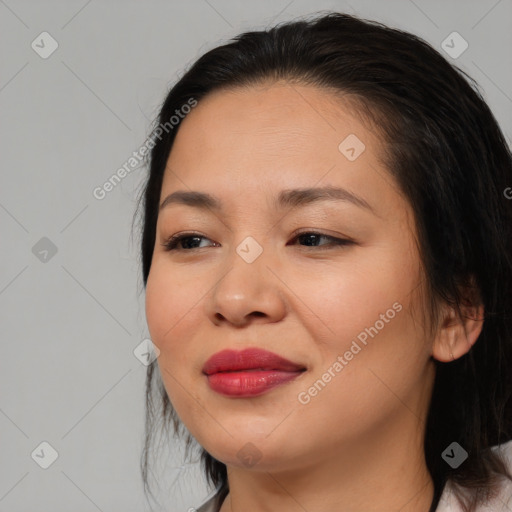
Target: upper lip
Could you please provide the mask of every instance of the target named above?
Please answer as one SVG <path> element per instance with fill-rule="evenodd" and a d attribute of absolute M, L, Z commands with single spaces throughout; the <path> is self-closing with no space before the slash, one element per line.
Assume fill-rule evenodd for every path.
<path fill-rule="evenodd" d="M 224 350 L 217 353 L 210 357 L 203 366 L 203 373 L 208 375 L 220 372 L 241 370 L 258 369 L 265 370 L 296 371 L 306 370 L 303 365 L 292 362 L 274 353 L 257 348 L 248 348 L 241 351 L 231 350 Z"/>

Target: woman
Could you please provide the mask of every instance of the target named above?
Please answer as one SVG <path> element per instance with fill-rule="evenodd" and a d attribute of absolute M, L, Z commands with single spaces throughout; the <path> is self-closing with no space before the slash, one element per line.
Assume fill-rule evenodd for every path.
<path fill-rule="evenodd" d="M 147 379 L 148 433 L 143 466 L 145 484 L 153 425 L 152 382 L 157 378 L 165 423 L 173 422 L 176 433 L 185 425 L 189 447 L 193 438 L 200 444 L 205 475 L 218 491 L 199 511 L 380 511 L 503 510 L 512 492 L 510 468 L 512 331 L 512 203 L 505 192 L 512 186 L 512 157 L 494 117 L 469 78 L 418 37 L 380 24 L 333 12 L 314 19 L 283 24 L 268 31 L 246 33 L 202 56 L 168 93 L 153 132 L 149 174 L 143 193 L 142 258 L 148 328 L 159 355 L 157 373 L 150 364 Z"/>

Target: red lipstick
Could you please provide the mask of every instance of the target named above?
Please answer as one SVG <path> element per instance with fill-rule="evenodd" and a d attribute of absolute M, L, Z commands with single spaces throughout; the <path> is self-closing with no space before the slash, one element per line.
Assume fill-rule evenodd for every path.
<path fill-rule="evenodd" d="M 260 395 L 279 385 L 283 384 L 299 376 L 306 368 L 302 365 L 295 363 L 273 353 L 256 348 L 250 348 L 240 351 L 224 350 L 215 354 L 207 360 L 203 368 L 203 372 L 207 377 L 211 389 L 226 396 L 247 397 Z"/>

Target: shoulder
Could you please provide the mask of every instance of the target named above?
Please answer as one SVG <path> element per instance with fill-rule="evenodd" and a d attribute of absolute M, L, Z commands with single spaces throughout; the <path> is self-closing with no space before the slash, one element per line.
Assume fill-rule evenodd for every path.
<path fill-rule="evenodd" d="M 478 506 L 475 512 L 510 512 L 512 509 L 512 481 L 504 477 L 500 483 L 498 492 L 494 498 L 486 504 Z M 435 512 L 462 512 L 462 509 L 454 494 L 453 486 L 449 481 L 443 492 L 438 506 Z M 492 450 L 500 453 L 510 473 L 512 474 L 512 441 L 509 441 L 501 445 L 492 447 Z"/>

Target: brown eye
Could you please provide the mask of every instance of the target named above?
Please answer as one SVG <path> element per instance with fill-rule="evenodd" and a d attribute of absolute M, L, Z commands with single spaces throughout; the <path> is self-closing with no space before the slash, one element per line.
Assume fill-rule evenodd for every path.
<path fill-rule="evenodd" d="M 334 246 L 339 246 L 350 245 L 354 243 L 352 240 L 336 238 L 322 233 L 316 232 L 303 232 L 296 236 L 293 240 L 304 240 L 307 247 L 320 247 L 327 246 L 327 248 Z M 331 241 L 331 244 L 322 244 L 319 246 L 316 245 L 317 240 L 318 241 L 322 239 L 326 239 Z"/>
<path fill-rule="evenodd" d="M 170 237 L 162 244 L 166 251 L 179 250 L 189 250 L 201 248 L 197 246 L 201 239 L 210 240 L 202 236 L 195 233 L 183 233 L 185 234 L 174 235 Z M 181 247 L 177 247 L 180 243 Z"/>

